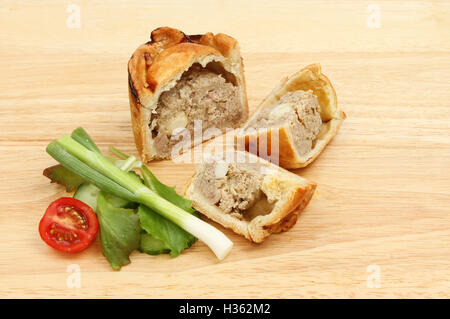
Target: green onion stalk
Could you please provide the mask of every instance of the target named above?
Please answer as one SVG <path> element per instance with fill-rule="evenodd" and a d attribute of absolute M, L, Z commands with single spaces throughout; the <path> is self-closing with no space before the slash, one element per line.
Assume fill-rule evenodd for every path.
<path fill-rule="evenodd" d="M 150 208 L 164 217 L 170 220 L 205 243 L 215 254 L 219 260 L 224 259 L 228 254 L 232 248 L 233 244 L 224 234 L 212 226 L 161 197 L 142 183 L 132 177 L 109 161 L 96 150 L 89 149 L 71 137 L 63 136 L 57 141 L 52 141 L 47 147 L 47 152 L 55 159 L 68 169 L 79 175 L 99 188 L 103 191 L 124 199 L 140 203 Z M 124 163 L 124 169 L 136 159 L 130 158 Z"/>

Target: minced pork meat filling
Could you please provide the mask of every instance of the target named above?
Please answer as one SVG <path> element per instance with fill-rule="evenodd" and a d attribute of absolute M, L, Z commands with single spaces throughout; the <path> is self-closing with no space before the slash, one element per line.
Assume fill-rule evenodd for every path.
<path fill-rule="evenodd" d="M 223 133 L 226 128 L 235 128 L 240 124 L 240 120 L 243 116 L 239 101 L 238 89 L 231 83 L 226 81 L 224 77 L 205 68 L 198 64 L 194 64 L 189 70 L 185 72 L 175 86 L 168 91 L 162 93 L 159 99 L 155 114 L 152 115 L 152 119 L 150 126 L 154 140 L 154 144 L 159 155 L 169 157 L 172 146 L 179 142 L 179 138 L 170 139 L 173 133 L 176 137 L 177 129 L 181 129 L 185 128 L 190 131 L 192 136 L 194 124 L 194 120 L 202 120 L 202 130 L 213 127 L 220 129 Z"/>
<path fill-rule="evenodd" d="M 317 98 L 310 89 L 307 91 L 300 90 L 289 92 L 282 96 L 277 103 L 261 111 L 256 118 L 251 121 L 248 127 L 256 129 L 260 128 L 279 127 L 288 125 L 297 150 L 300 155 L 305 155 L 312 149 L 313 143 L 319 133 L 322 122 L 320 114 L 320 106 Z"/>
<path fill-rule="evenodd" d="M 224 213 L 232 215 L 240 219 L 246 218 L 243 215 L 254 207 L 261 207 L 255 206 L 260 201 L 267 201 L 267 198 L 261 189 L 263 179 L 263 175 L 259 173 L 257 166 L 250 164 L 245 165 L 227 164 L 223 163 L 204 163 L 198 167 L 194 180 L 195 186 L 211 204 L 218 206 Z"/>

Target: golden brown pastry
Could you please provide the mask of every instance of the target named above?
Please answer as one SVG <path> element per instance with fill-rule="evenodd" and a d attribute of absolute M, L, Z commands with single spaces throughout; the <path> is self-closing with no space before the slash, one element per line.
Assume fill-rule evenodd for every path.
<path fill-rule="evenodd" d="M 187 148 L 218 135 L 216 131 L 207 128 L 216 128 L 223 134 L 226 128 L 238 128 L 248 119 L 248 108 L 242 60 L 238 42 L 230 36 L 220 33 L 215 35 L 211 33 L 189 36 L 178 30 L 167 27 L 155 29 L 151 34 L 151 40 L 137 48 L 128 63 L 129 83 L 129 96 L 133 129 L 136 145 L 143 161 L 170 158 L 173 154 L 177 155 Z M 195 120 L 201 121 L 200 134 L 193 134 Z"/>
<path fill-rule="evenodd" d="M 279 85 L 266 97 L 237 136 L 236 140 L 238 149 L 245 149 L 278 164 L 282 167 L 291 169 L 305 167 L 317 157 L 336 134 L 345 117 L 345 113 L 338 108 L 336 94 L 331 82 L 322 72 L 319 64 L 313 64 L 283 79 Z"/>
<path fill-rule="evenodd" d="M 197 168 L 195 174 L 186 187 L 185 196 L 192 200 L 193 207 L 209 218 L 254 242 L 259 243 L 266 239 L 270 234 L 286 231 L 295 225 L 298 215 L 308 204 L 316 188 L 316 184 L 311 182 L 245 151 L 228 151 L 222 156 L 210 155 Z"/>

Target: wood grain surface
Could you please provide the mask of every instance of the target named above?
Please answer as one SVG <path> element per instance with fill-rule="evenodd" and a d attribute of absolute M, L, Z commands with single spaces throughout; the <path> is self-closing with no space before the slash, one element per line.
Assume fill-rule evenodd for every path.
<path fill-rule="evenodd" d="M 2 0 L 0 6 L 0 221 L 0 297 L 124 297 L 129 298 L 178 297 L 285 297 L 292 298 L 315 297 L 450 297 L 450 1 L 171 1 L 165 0 L 143 1 L 16 1 Z M 308 167 L 295 172 L 318 183 L 317 193 L 292 230 L 272 237 L 261 245 L 255 245 L 220 227 L 235 244 L 230 256 L 220 264 L 203 243 L 199 242 L 177 258 L 132 253 L 132 263 L 118 272 L 113 272 L 101 252 L 98 240 L 84 252 L 67 256 L 46 246 L 40 238 L 37 229 L 40 218 L 51 201 L 65 194 L 62 188 L 47 181 L 41 170 L 55 162 L 45 151 L 47 143 L 83 125 L 105 152 L 110 144 L 136 155 L 131 129 L 127 91 L 126 61 L 140 43 L 147 42 L 151 29 L 165 25 L 180 28 L 187 33 L 224 32 L 239 39 L 245 64 L 249 103 L 253 110 L 281 78 L 311 63 L 321 63 L 324 72 L 335 85 L 339 102 L 348 117 L 338 134 L 320 157 Z M 175 164 L 164 160 L 149 166 L 165 182 L 181 190 L 194 168 L 194 164 Z M 70 264 L 80 265 L 82 287 L 70 289 L 67 285 Z M 80 28 L 70 28 L 70 17 L 71 4 L 79 6 L 81 15 Z"/>

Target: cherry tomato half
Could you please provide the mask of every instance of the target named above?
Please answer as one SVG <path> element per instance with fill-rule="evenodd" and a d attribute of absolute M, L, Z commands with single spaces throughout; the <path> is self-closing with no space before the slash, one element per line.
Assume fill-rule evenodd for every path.
<path fill-rule="evenodd" d="M 61 197 L 50 204 L 40 222 L 39 227 L 40 236 L 48 245 L 58 250 L 65 252 L 73 253 L 81 251 L 88 247 L 94 239 L 98 231 L 98 220 L 92 208 L 83 202 L 73 198 L 67 197 Z"/>

